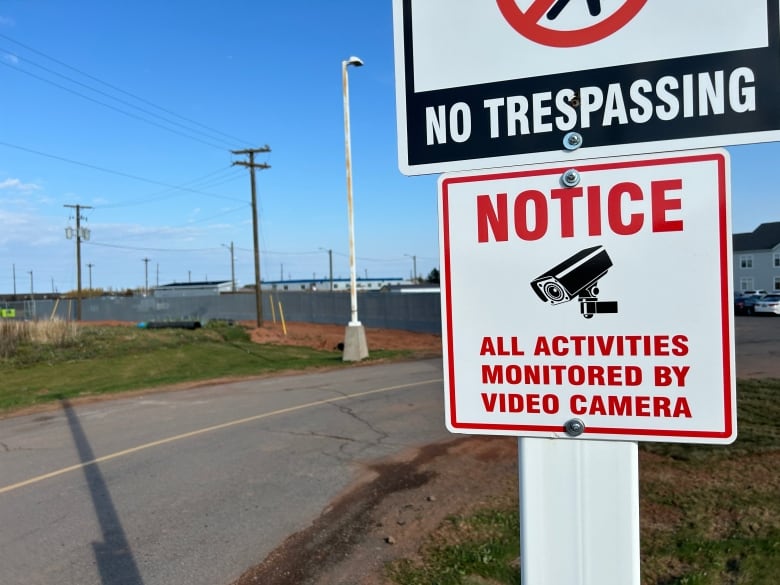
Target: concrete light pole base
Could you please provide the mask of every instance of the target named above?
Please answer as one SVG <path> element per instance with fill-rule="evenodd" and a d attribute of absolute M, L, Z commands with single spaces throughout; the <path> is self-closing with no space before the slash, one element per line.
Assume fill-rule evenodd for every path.
<path fill-rule="evenodd" d="M 350 323 L 346 326 L 345 333 L 345 338 L 343 354 L 343 361 L 359 361 L 369 356 L 364 326 L 359 323 Z"/>

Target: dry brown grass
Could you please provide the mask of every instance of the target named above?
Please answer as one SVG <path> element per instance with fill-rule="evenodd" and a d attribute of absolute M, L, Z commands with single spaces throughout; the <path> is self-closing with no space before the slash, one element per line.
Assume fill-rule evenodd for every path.
<path fill-rule="evenodd" d="M 74 323 L 56 319 L 48 321 L 26 321 L 0 320 L 0 357 L 9 357 L 14 355 L 19 345 L 23 343 L 29 343 L 59 347 L 66 345 L 77 339 L 79 332 L 78 326 Z"/>

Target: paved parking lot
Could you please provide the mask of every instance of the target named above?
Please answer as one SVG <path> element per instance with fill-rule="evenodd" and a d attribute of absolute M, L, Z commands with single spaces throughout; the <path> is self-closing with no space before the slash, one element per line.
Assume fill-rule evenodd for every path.
<path fill-rule="evenodd" d="M 780 317 L 770 316 L 735 316 L 735 340 L 736 372 L 738 378 L 760 378 L 767 377 L 780 378 Z"/>

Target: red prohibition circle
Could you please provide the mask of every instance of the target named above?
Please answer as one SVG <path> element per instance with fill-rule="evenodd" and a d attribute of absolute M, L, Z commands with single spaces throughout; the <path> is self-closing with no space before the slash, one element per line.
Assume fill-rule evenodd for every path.
<path fill-rule="evenodd" d="M 610 16 L 589 27 L 567 31 L 551 29 L 541 25 L 540 21 L 544 15 L 548 13 L 555 0 L 535 0 L 526 11 L 521 10 L 517 5 L 515 0 L 496 0 L 498 7 L 506 21 L 520 34 L 530 40 L 548 46 L 566 48 L 587 45 L 603 39 L 618 31 L 637 15 L 644 6 L 648 0 L 625 0 L 624 4 Z"/>

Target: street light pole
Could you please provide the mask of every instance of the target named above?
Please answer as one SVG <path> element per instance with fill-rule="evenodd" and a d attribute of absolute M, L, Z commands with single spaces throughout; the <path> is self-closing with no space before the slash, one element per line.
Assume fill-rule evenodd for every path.
<path fill-rule="evenodd" d="M 333 290 L 333 272 L 332 249 L 327 249 L 320 247 L 319 249 L 323 251 L 327 251 L 329 258 L 329 289 L 331 293 Z"/>
<path fill-rule="evenodd" d="M 413 261 L 413 274 L 412 281 L 415 285 L 418 281 L 417 277 L 416 256 L 416 255 L 405 254 L 406 257 L 411 257 Z"/>
<path fill-rule="evenodd" d="M 231 240 L 230 246 L 223 244 L 221 245 L 230 250 L 231 264 L 231 288 L 232 292 L 236 292 L 235 268 L 234 261 L 234 244 Z"/>
<path fill-rule="evenodd" d="M 145 266 L 145 280 L 144 295 L 147 296 L 149 291 L 148 286 L 148 262 L 151 260 L 147 257 L 146 257 L 141 260 L 144 262 Z"/>
<path fill-rule="evenodd" d="M 329 261 L 329 289 L 331 293 L 333 290 L 333 266 L 332 253 L 332 249 L 328 249 Z"/>
<path fill-rule="evenodd" d="M 27 272 L 29 272 L 30 278 L 30 302 L 32 307 L 32 311 L 33 318 L 37 319 L 37 310 L 35 301 L 34 297 L 35 295 L 34 290 L 33 271 L 31 270 Z"/>
<path fill-rule="evenodd" d="M 351 65 L 357 67 L 364 65 L 362 60 L 352 55 L 348 60 L 342 61 L 342 88 L 344 108 L 345 156 L 349 237 L 350 288 L 351 312 L 351 317 L 346 329 L 343 357 L 343 361 L 359 361 L 368 356 L 368 350 L 364 328 L 358 319 L 357 300 L 357 283 L 355 259 L 354 226 L 350 133 L 349 104 L 348 77 L 347 69 Z"/>

